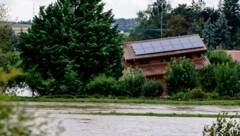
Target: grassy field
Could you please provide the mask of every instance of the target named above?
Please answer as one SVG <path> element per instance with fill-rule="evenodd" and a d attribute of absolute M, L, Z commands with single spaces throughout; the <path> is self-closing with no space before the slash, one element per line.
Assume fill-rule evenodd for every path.
<path fill-rule="evenodd" d="M 147 104 L 164 104 L 183 105 L 225 105 L 227 106 L 240 105 L 240 100 L 220 100 L 202 101 L 193 100 L 189 101 L 176 101 L 172 100 L 154 99 L 145 99 L 137 98 L 139 99 L 129 98 L 125 98 L 121 99 L 117 98 L 48 98 L 44 97 L 34 98 L 25 97 L 21 97 L 20 96 L 19 101 L 39 102 L 80 102 L 103 103 L 128 103 Z"/>

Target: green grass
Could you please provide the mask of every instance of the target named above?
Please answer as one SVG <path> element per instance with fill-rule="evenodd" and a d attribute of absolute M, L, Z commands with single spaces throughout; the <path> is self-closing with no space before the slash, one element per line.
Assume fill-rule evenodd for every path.
<path fill-rule="evenodd" d="M 227 106 L 240 105 L 240 100 L 220 100 L 202 101 L 193 100 L 187 101 L 167 100 L 159 99 L 151 99 L 135 98 L 137 99 L 131 98 L 126 98 L 122 99 L 116 98 L 50 98 L 42 97 L 36 98 L 20 97 L 19 99 L 20 101 L 39 102 L 83 102 L 88 103 L 86 102 L 97 103 L 128 103 L 147 104 L 163 104 L 182 105 L 225 105 Z"/>

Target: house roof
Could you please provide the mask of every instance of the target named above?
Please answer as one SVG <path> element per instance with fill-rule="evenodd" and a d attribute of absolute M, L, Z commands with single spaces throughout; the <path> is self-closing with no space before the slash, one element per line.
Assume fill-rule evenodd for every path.
<path fill-rule="evenodd" d="M 124 58 L 127 60 L 141 59 L 146 58 L 150 58 L 168 56 L 184 54 L 199 52 L 204 52 L 207 50 L 199 35 L 189 35 L 185 36 L 182 36 L 166 38 L 157 39 L 141 41 L 133 42 L 126 43 L 126 45 L 124 45 Z"/>
<path fill-rule="evenodd" d="M 240 50 L 232 50 L 230 51 L 226 51 L 227 54 L 231 56 L 234 61 L 240 62 Z"/>
<path fill-rule="evenodd" d="M 163 63 L 155 64 L 139 65 L 137 67 L 143 70 L 144 73 L 146 77 L 149 77 L 160 76 L 164 74 L 165 74 L 168 64 L 169 63 L 165 62 Z M 209 60 L 205 57 L 201 57 L 197 59 L 194 59 L 195 66 L 195 70 L 198 70 L 207 66 L 210 64 Z"/>

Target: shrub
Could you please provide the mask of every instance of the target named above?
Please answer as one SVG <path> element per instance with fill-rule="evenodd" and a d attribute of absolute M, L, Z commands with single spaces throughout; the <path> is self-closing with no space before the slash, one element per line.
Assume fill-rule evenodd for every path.
<path fill-rule="evenodd" d="M 239 72 L 240 68 L 239 64 L 237 64 L 234 66 L 228 63 L 224 64 L 222 64 L 216 65 L 216 66 L 214 70 L 216 82 L 217 83 L 216 90 L 220 95 L 221 96 L 227 95 L 229 96 L 233 96 L 239 94 L 240 86 L 240 76 Z"/>
<path fill-rule="evenodd" d="M 145 82 L 142 88 L 143 96 L 146 97 L 156 97 L 161 96 L 161 95 L 163 91 L 162 85 L 161 85 L 159 81 L 153 80 L 149 80 Z"/>
<path fill-rule="evenodd" d="M 211 92 L 214 91 L 217 85 L 217 81 L 216 80 L 214 71 L 215 65 L 211 65 L 207 67 L 200 70 L 199 71 L 199 81 L 201 85 L 203 90 L 207 92 Z"/>
<path fill-rule="evenodd" d="M 198 99 L 196 100 L 201 100 L 205 99 L 205 92 L 203 92 L 201 88 L 195 88 L 191 90 L 186 94 L 186 98 L 189 100 L 190 99 L 196 99 L 194 100 Z"/>
<path fill-rule="evenodd" d="M 233 62 L 231 57 L 228 55 L 227 54 L 225 51 L 221 50 L 216 50 L 212 51 L 209 51 L 207 54 L 207 56 L 209 60 L 212 64 L 220 64 L 224 63 Z"/>
<path fill-rule="evenodd" d="M 217 118 L 216 122 L 212 122 L 214 123 L 210 126 L 208 125 L 204 126 L 203 135 L 204 136 L 239 136 L 240 134 L 240 122 L 231 118 L 229 119 L 226 118 L 227 113 L 222 115 L 218 115 L 220 116 Z"/>
<path fill-rule="evenodd" d="M 214 92 L 209 92 L 205 93 L 205 100 L 215 100 L 221 98 L 219 96 L 219 92 L 218 94 L 215 90 Z"/>
<path fill-rule="evenodd" d="M 114 78 L 110 77 L 106 77 L 105 75 L 99 75 L 99 76 L 94 78 L 88 85 L 87 83 L 87 93 L 91 95 L 97 94 L 100 95 L 107 96 L 112 94 L 112 92 L 116 92 L 118 88 L 117 86 L 117 82 Z"/>
<path fill-rule="evenodd" d="M 133 97 L 137 97 L 141 96 L 142 92 L 142 85 L 145 83 L 146 79 L 144 75 L 142 70 L 138 69 L 128 69 L 124 71 L 123 76 L 121 79 L 122 85 L 123 92 L 124 90 L 129 96 Z"/>
<path fill-rule="evenodd" d="M 171 95 L 170 99 L 175 100 L 186 100 L 186 94 L 187 93 L 183 92 L 178 91 L 178 92 L 172 95 Z"/>
<path fill-rule="evenodd" d="M 170 95 L 176 93 L 180 91 L 187 92 L 188 89 L 192 89 L 196 87 L 197 85 L 197 73 L 195 70 L 195 66 L 193 62 L 191 60 L 184 57 L 179 60 L 175 59 L 175 58 L 171 60 L 170 64 L 168 65 L 166 73 L 164 77 L 167 83 L 168 92 Z"/>

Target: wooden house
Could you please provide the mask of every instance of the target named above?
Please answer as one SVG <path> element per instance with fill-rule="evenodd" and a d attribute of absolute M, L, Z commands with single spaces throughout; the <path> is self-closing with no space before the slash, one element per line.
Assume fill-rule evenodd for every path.
<path fill-rule="evenodd" d="M 166 84 L 164 79 L 164 75 L 166 71 L 167 66 L 172 57 L 176 57 L 176 58 L 185 56 L 185 57 L 193 59 L 195 63 L 195 69 L 198 70 L 209 65 L 210 63 L 207 57 L 201 55 L 207 51 L 207 49 L 199 35 L 189 35 L 187 36 L 183 36 L 167 38 L 149 40 L 141 41 L 126 43 L 124 46 L 124 60 L 125 68 L 131 67 L 134 68 L 138 68 L 142 69 L 146 77 L 150 79 L 155 79 L 160 81 L 163 85 L 166 90 Z"/>

